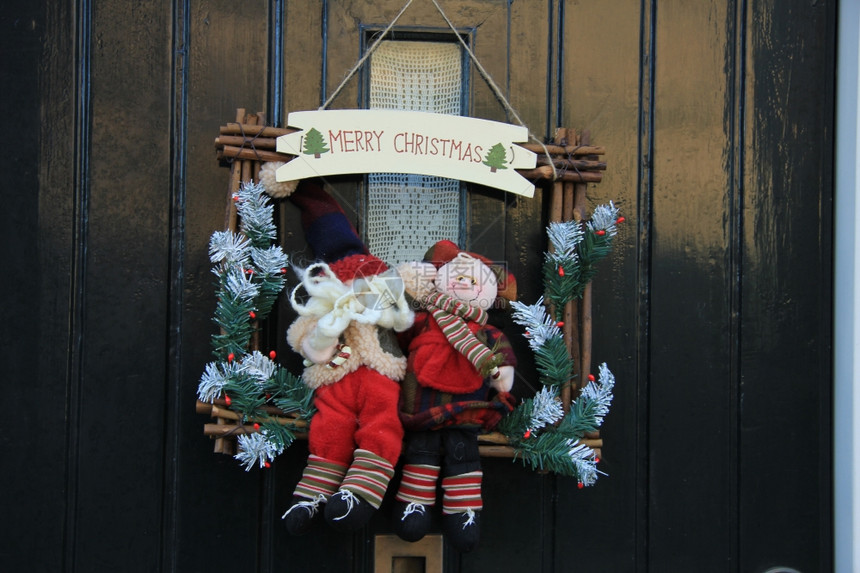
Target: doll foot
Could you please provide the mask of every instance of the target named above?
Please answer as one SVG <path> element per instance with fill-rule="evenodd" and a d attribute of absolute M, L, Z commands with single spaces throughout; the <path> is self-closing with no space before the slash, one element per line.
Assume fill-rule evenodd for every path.
<path fill-rule="evenodd" d="M 466 512 L 449 514 L 443 514 L 443 531 L 447 540 L 457 550 L 464 553 L 472 551 L 477 546 L 480 535 L 480 513 L 472 510 L 467 510 Z"/>
<path fill-rule="evenodd" d="M 293 498 L 293 503 L 282 517 L 285 523 L 287 531 L 292 535 L 300 535 L 306 533 L 316 515 L 320 510 L 320 506 L 326 503 L 325 497 L 320 494 L 317 498 L 311 499 L 295 496 Z"/>
<path fill-rule="evenodd" d="M 368 502 L 349 490 L 340 490 L 329 499 L 325 509 L 325 517 L 330 526 L 338 530 L 349 531 L 357 530 L 367 524 L 377 509 Z"/>
<path fill-rule="evenodd" d="M 430 516 L 425 505 L 418 503 L 395 502 L 394 511 L 395 519 L 394 528 L 397 535 L 405 541 L 414 542 L 423 538 L 429 529 L 431 520 Z"/>

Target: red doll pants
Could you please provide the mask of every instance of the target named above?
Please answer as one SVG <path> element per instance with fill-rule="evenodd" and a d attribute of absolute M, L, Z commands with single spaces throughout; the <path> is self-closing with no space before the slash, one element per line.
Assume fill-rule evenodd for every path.
<path fill-rule="evenodd" d="M 372 452 L 395 465 L 402 449 L 403 431 L 398 415 L 399 383 L 366 366 L 362 366 L 335 383 L 315 389 L 314 404 L 317 410 L 311 421 L 308 440 L 310 453 L 346 466 L 351 464 L 356 449 L 363 449 Z"/>

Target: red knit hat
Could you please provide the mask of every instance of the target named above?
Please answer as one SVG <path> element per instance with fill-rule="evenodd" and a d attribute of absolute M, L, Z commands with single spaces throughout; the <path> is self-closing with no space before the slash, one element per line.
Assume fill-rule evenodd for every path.
<path fill-rule="evenodd" d="M 498 284 L 498 297 L 512 301 L 516 299 L 517 287 L 515 278 L 504 265 L 499 264 L 480 254 L 462 250 L 450 240 L 440 240 L 428 249 L 424 256 L 424 261 L 433 264 L 437 269 L 452 260 L 461 253 L 467 254 L 481 261 L 491 269 L 496 276 Z"/>
<path fill-rule="evenodd" d="M 388 270 L 388 266 L 380 259 L 368 253 L 357 253 L 329 263 L 329 267 L 338 279 L 342 281 L 346 281 L 361 277 L 367 277 L 380 274 Z"/>

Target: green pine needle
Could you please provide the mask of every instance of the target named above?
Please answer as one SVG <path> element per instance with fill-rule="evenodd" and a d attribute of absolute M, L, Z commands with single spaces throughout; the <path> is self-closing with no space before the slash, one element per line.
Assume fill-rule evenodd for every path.
<path fill-rule="evenodd" d="M 302 379 L 283 368 L 279 367 L 265 388 L 270 395 L 271 403 L 286 413 L 297 413 L 301 419 L 309 420 L 315 411 L 312 405 L 313 392 L 303 383 Z"/>
<path fill-rule="evenodd" d="M 262 412 L 260 409 L 265 405 L 266 401 L 265 396 L 260 394 L 258 387 L 254 379 L 240 373 L 236 373 L 224 386 L 224 392 L 230 399 L 230 409 L 242 415 L 246 421 L 249 419 L 259 417 Z"/>
<path fill-rule="evenodd" d="M 566 258 L 559 261 L 546 257 L 543 266 L 543 276 L 546 295 L 556 309 L 562 309 L 567 302 L 574 299 L 580 282 L 580 262 L 573 258 Z"/>
<path fill-rule="evenodd" d="M 557 336 L 548 339 L 535 353 L 535 359 L 541 382 L 545 385 L 559 386 L 568 382 L 572 378 L 574 363 L 561 336 Z"/>
<path fill-rule="evenodd" d="M 268 440 L 278 446 L 280 450 L 284 450 L 294 443 L 296 428 L 288 424 L 281 424 L 278 420 L 270 419 L 261 424 L 261 429 L 265 431 L 265 434 Z"/>

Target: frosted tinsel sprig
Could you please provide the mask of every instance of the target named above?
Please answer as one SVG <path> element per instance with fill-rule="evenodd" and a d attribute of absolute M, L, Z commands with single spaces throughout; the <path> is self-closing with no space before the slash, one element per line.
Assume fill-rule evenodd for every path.
<path fill-rule="evenodd" d="M 238 368 L 242 372 L 254 380 L 255 383 L 262 386 L 274 376 L 277 365 L 268 357 L 255 350 L 243 358 Z"/>
<path fill-rule="evenodd" d="M 512 301 L 511 306 L 513 310 L 512 317 L 515 322 L 525 327 L 526 331 L 524 335 L 533 351 L 537 351 L 542 348 L 548 339 L 563 336 L 557 323 L 547 312 L 541 296 L 535 304 L 527 305 L 518 301 Z"/>
<path fill-rule="evenodd" d="M 546 296 L 552 304 L 554 314 L 559 318 L 566 303 L 577 297 L 582 283 L 581 276 L 583 262 L 582 257 L 583 246 L 588 240 L 590 236 L 585 233 L 585 228 L 581 223 L 572 220 L 568 221 L 550 223 L 547 229 L 548 238 L 551 247 L 544 255 L 543 273 Z"/>
<path fill-rule="evenodd" d="M 237 372 L 238 366 L 234 363 L 221 363 L 211 362 L 206 365 L 198 386 L 198 399 L 203 402 L 212 403 L 221 395 L 225 386 L 229 381 Z"/>
<path fill-rule="evenodd" d="M 233 268 L 228 271 L 226 275 L 225 288 L 226 292 L 233 300 L 240 301 L 251 301 L 259 295 L 260 286 L 252 281 L 250 273 L 245 272 L 240 268 Z"/>
<path fill-rule="evenodd" d="M 605 362 L 599 366 L 598 378 L 594 381 L 590 381 L 582 390 L 578 401 L 583 400 L 589 402 L 592 406 L 593 417 L 597 426 L 601 425 L 603 421 L 603 417 L 608 413 L 613 397 L 613 391 L 615 383 L 615 378 Z"/>
<path fill-rule="evenodd" d="M 598 474 L 607 475 L 598 471 L 594 450 L 583 444 L 577 440 L 571 439 L 568 442 L 569 449 L 567 453 L 573 465 L 581 487 L 586 486 L 590 486 L 596 483 Z"/>
<path fill-rule="evenodd" d="M 209 247 L 210 259 L 212 263 L 222 263 L 224 268 L 232 266 L 246 266 L 250 256 L 250 244 L 245 237 L 229 231 L 215 231 L 210 238 Z M 217 267 L 212 269 L 215 274 L 220 274 L 221 270 Z"/>
<path fill-rule="evenodd" d="M 619 211 L 611 200 L 608 205 L 604 204 L 597 206 L 593 211 L 591 219 L 587 224 L 588 228 L 595 233 L 602 231 L 606 236 L 611 237 L 615 236 L 617 232 L 616 224 L 619 222 Z"/>
<path fill-rule="evenodd" d="M 561 262 L 568 263 L 577 259 L 576 248 L 579 243 L 583 240 L 584 234 L 582 226 L 577 221 L 566 221 L 564 222 L 551 222 L 547 228 L 547 233 L 549 241 L 553 248 L 553 251 L 546 254 L 548 259 L 557 263 Z"/>
<path fill-rule="evenodd" d="M 288 264 L 288 257 L 279 246 L 273 245 L 265 249 L 257 248 L 251 249 L 251 258 L 256 268 L 261 272 L 267 275 L 279 275 L 283 274 L 282 270 L 286 268 Z"/>
<path fill-rule="evenodd" d="M 242 231 L 251 241 L 255 246 L 262 246 L 275 239 L 276 235 L 276 228 L 273 221 L 273 207 L 269 201 L 262 184 L 258 183 L 244 183 L 235 195 L 237 212 L 240 218 Z"/>
<path fill-rule="evenodd" d="M 275 458 L 283 452 L 284 447 L 275 440 L 270 440 L 266 430 L 262 430 L 261 432 L 257 433 L 241 435 L 237 437 L 238 447 L 238 453 L 233 457 L 240 461 L 242 466 L 248 471 L 255 465 L 259 465 L 260 468 L 268 467 Z"/>
<path fill-rule="evenodd" d="M 548 425 L 554 424 L 564 416 L 562 404 L 558 397 L 557 388 L 544 386 L 537 392 L 533 398 L 532 412 L 530 417 L 529 428 L 531 432 L 537 431 Z"/>

